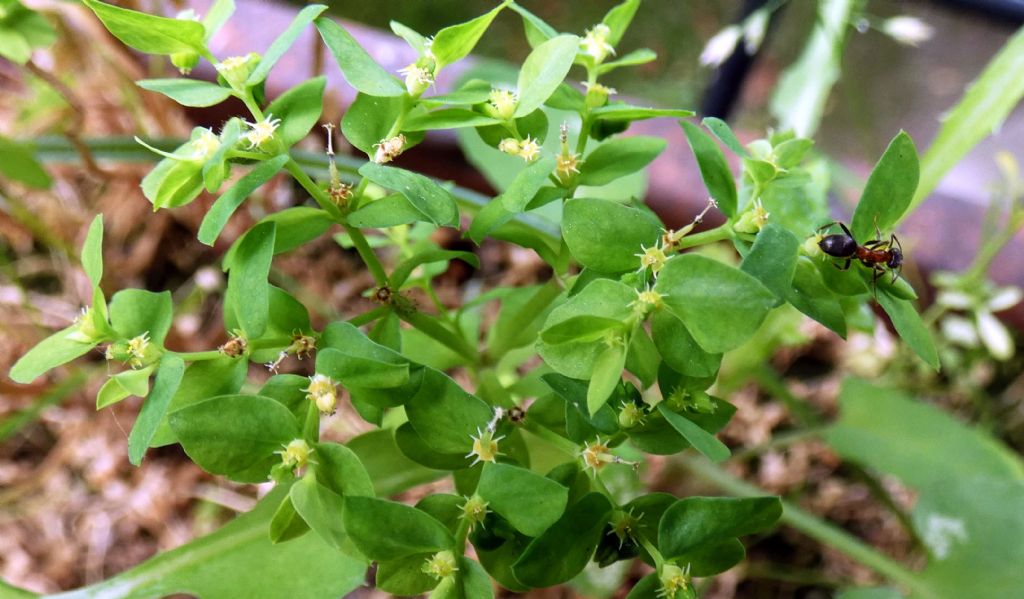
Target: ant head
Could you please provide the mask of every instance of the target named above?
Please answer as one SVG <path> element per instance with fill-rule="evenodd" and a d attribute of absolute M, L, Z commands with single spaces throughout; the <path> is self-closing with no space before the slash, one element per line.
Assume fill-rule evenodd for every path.
<path fill-rule="evenodd" d="M 891 247 L 890 250 L 890 256 L 887 262 L 887 266 L 890 268 L 895 269 L 899 268 L 902 264 L 903 260 L 903 255 L 901 250 L 897 247 Z"/>

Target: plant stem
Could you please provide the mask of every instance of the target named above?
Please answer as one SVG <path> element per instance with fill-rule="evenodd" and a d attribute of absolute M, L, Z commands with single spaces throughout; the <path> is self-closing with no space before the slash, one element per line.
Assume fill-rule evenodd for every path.
<path fill-rule="evenodd" d="M 354 326 L 358 327 L 372 322 L 385 315 L 389 309 L 387 306 L 379 306 L 368 311 L 350 318 L 348 322 Z"/>
<path fill-rule="evenodd" d="M 212 350 L 192 352 L 173 352 L 181 359 L 188 362 L 212 360 L 222 357 L 225 357 L 225 354 L 219 350 Z"/>
<path fill-rule="evenodd" d="M 691 235 L 688 235 L 682 238 L 679 243 L 679 250 L 712 243 L 732 238 L 733 231 L 730 225 L 726 223 L 715 228 Z"/>
<path fill-rule="evenodd" d="M 917 596 L 930 599 L 938 599 L 936 593 L 910 570 L 839 528 L 803 510 L 791 503 L 783 501 L 784 510 L 780 520 L 820 542 L 838 550 L 881 575 L 911 591 Z M 743 497 L 752 497 L 766 495 L 763 490 L 731 475 L 718 468 L 706 460 L 680 456 L 677 460 L 692 473 L 732 495 Z"/>

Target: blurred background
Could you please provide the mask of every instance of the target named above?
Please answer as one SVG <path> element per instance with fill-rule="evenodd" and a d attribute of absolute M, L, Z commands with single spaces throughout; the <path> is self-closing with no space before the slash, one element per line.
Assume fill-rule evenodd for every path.
<path fill-rule="evenodd" d="M 1024 239 L 1015 228 L 980 269 L 979 297 L 943 304 L 941 273 L 971 269 L 984 235 L 985 214 L 1018 214 L 1022 199 L 1016 163 L 1024 154 L 1024 110 L 1017 108 L 952 169 L 900 234 L 911 262 L 904 273 L 921 293 L 926 317 L 938 333 L 945 370 L 940 375 L 919 369 L 884 324 L 844 340 L 793 312 L 774 317 L 756 339 L 725 362 L 721 394 L 739 407 L 737 415 L 721 437 L 735 452 L 727 472 L 843 528 L 882 553 L 917 568 L 935 551 L 911 520 L 921 490 L 830 436 L 814 434 L 838 415 L 841 382 L 851 375 L 872 378 L 887 391 L 847 387 L 842 396 L 851 403 L 892 393 L 938 407 L 950 416 L 937 431 L 966 431 L 1017 460 L 1024 445 L 1024 379 L 1020 352 L 1019 286 L 1024 285 Z M 88 301 L 89 285 L 75 258 L 91 217 L 103 211 L 107 225 L 105 291 L 133 286 L 173 292 L 178 309 L 168 345 L 184 351 L 207 349 L 225 341 L 218 304 L 224 282 L 217 262 L 236 236 L 265 213 L 303 201 L 302 194 L 283 184 L 269 184 L 212 249 L 195 242 L 195 232 L 212 196 L 180 210 L 152 213 L 137 185 L 150 166 L 129 137 L 184 138 L 194 125 L 218 126 L 240 106 L 187 111 L 133 85 L 138 78 L 174 76 L 174 68 L 163 59 L 133 54 L 107 35 L 92 13 L 77 3 L 39 0 L 25 3 L 45 16 L 59 34 L 53 46 L 35 51 L 25 66 L 0 58 L 0 137 L 32 143 L 50 181 L 34 186 L 0 167 L 0 371 L 52 330 L 66 325 Z M 142 469 L 127 465 L 126 439 L 139 404 L 134 398 L 97 413 L 93 402 L 105 365 L 98 353 L 24 387 L 0 379 L 0 579 L 39 592 L 55 592 L 95 582 L 211 531 L 254 504 L 258 490 L 212 478 L 191 464 L 177 446 L 151 451 Z M 1024 8 L 1013 0 L 903 2 L 872 0 L 848 4 L 832 87 L 813 137 L 832 174 L 834 215 L 848 215 L 871 166 L 900 128 L 910 132 L 922 154 L 968 86 L 1024 23 Z M 650 47 L 659 60 L 610 74 L 606 83 L 640 104 L 692 109 L 727 120 L 745 142 L 779 126 L 780 82 L 802 55 L 828 1 L 644 0 L 619 51 Z M 845 587 L 885 583 L 873 568 L 786 525 L 748 543 L 749 561 L 700 586 L 704 597 L 832 597 Z M 371 305 L 361 293 L 373 283 L 354 257 L 327 237 L 275 261 L 274 281 L 310 305 L 317 326 Z M 393 18 L 425 34 L 481 14 L 495 4 L 481 0 L 391 1 L 327 3 L 379 63 L 394 71 L 410 62 L 410 49 L 386 29 Z M 671 148 L 651 167 L 646 199 L 669 225 L 690 220 L 706 199 L 685 139 L 672 120 L 656 120 L 635 131 L 668 137 Z M 452 270 L 441 277 L 438 294 L 447 305 L 459 304 L 469 288 L 530 283 L 547 277 L 543 263 L 532 254 L 489 242 L 480 248 L 481 271 Z M 238 0 L 238 12 L 210 46 L 220 58 L 266 48 L 302 5 Z M 311 34 L 296 44 L 267 81 L 270 97 L 320 70 L 333 73 L 324 118 L 336 122 L 353 96 Z M 486 194 L 495 190 L 468 162 L 455 136 L 436 135 L 402 163 Z M 723 56 L 722 64 L 701 64 L 708 40 L 758 7 L 772 11 L 764 42 L 752 55 Z M 466 69 L 522 60 L 529 52 L 518 16 L 507 12 L 491 26 Z M 547 2 L 524 0 L 523 5 L 559 30 L 581 34 L 617 3 L 607 0 Z M 723 491 L 683 463 L 653 459 L 642 477 L 648 487 L 680 494 Z M 589 572 L 570 587 L 530 596 L 622 597 L 642 572 L 620 568 Z M 931 30 L 914 45 L 882 30 L 887 18 L 912 15 Z M 191 7 L 202 13 L 209 2 L 142 1 L 117 4 L 169 15 Z M 343 441 L 370 428 L 354 413 L 342 413 L 327 434 Z M 942 447 L 895 447 L 943 467 Z M 895 419 L 912 435 L 917 416 L 878 413 L 878 420 Z M 970 554 L 979 561 L 1002 546 L 995 542 Z M 303 149 L 321 153 L 322 141 L 310 138 Z M 193 75 L 212 78 L 212 69 L 200 66 Z M 442 91 L 464 70 L 438 82 Z"/>

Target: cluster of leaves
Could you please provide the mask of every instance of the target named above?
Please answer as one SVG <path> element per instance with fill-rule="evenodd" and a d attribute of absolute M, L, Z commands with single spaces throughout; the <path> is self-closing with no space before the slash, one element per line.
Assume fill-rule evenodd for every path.
<path fill-rule="evenodd" d="M 98 409 L 135 395 L 146 399 L 129 438 L 128 458 L 138 465 L 148 448 L 178 443 L 199 467 L 238 482 L 277 481 L 282 490 L 267 497 L 270 540 L 284 545 L 311 534 L 337 559 L 353 565 L 377 562 L 376 587 L 400 595 L 491 597 L 491 579 L 516 592 L 570 581 L 593 559 L 602 566 L 639 557 L 657 570 L 635 587 L 634 596 L 691 596 L 690 576 L 716 575 L 740 561 L 745 552 L 737 537 L 771 528 L 782 511 L 777 498 L 722 499 L 649 493 L 628 500 L 609 491 L 602 476 L 631 468 L 644 453 L 670 455 L 691 448 L 717 462 L 731 453 L 715 436 L 736 409 L 712 393 L 723 354 L 749 341 L 771 310 L 788 303 L 843 336 L 849 326 L 871 327 L 872 271 L 839 271 L 819 249 L 817 229 L 826 221 L 826 170 L 808 157 L 812 141 L 783 133 L 742 146 L 723 121 L 681 122 L 711 197 L 728 221 L 711 231 L 669 230 L 640 201 L 601 198 L 616 182 L 645 168 L 665 147 L 663 139 L 620 135 L 634 120 L 692 115 L 687 111 L 648 108 L 610 100 L 600 75 L 655 59 L 646 48 L 611 59 L 640 1 L 630 0 L 614 8 L 583 37 L 561 33 L 510 0 L 475 19 L 425 37 L 396 22 L 391 26 L 419 55 L 400 80 L 380 67 L 342 26 L 322 16 L 325 6 L 307 6 L 263 54 L 216 59 L 206 44 L 233 11 L 232 1 L 215 1 L 205 19 L 160 17 L 84 0 L 112 33 L 135 50 L 168 57 L 185 73 L 204 58 L 218 69 L 216 84 L 185 78 L 140 81 L 139 85 L 189 106 L 210 106 L 235 96 L 249 108 L 251 121 L 231 118 L 218 133 L 199 127 L 148 174 L 141 187 L 155 209 L 181 207 L 205 190 L 219 195 L 199 227 L 199 241 L 212 245 L 232 215 L 257 188 L 284 170 L 308 193 L 315 205 L 288 208 L 263 218 L 233 243 L 222 262 L 228 278 L 223 325 L 232 338 L 220 348 L 184 354 L 163 346 L 175 310 L 170 294 L 124 289 L 107 300 L 101 290 L 103 220 L 93 221 L 81 258 L 94 290 L 93 303 L 74 324 L 43 341 L 15 364 L 10 377 L 24 383 L 101 345 L 110 361 L 123 364 L 97 394 Z M 276 62 L 310 24 L 316 27 L 357 97 L 340 125 L 342 135 L 369 160 L 343 180 L 333 162 L 326 181 L 314 182 L 288 151 L 319 122 L 326 78 L 306 80 L 267 104 L 262 86 Z M 374 277 L 377 308 L 315 331 L 303 303 L 267 281 L 273 258 L 326 234 L 335 225 L 344 229 L 338 241 L 356 250 Z M 555 273 L 541 286 L 493 290 L 454 310 L 424 313 L 407 296 L 408 289 L 423 288 L 455 258 L 477 266 L 476 255 L 439 248 L 423 234 L 439 227 L 460 227 L 465 209 L 473 214 L 467 237 L 505 240 L 536 251 Z M 441 183 L 388 163 L 436 129 L 472 130 L 489 154 L 523 160 L 501 194 L 481 207 L 469 207 Z M 511 89 L 473 78 L 446 95 L 426 95 L 440 70 L 467 56 L 495 18 L 506 9 L 520 15 L 531 49 Z M 917 153 L 909 137 L 901 132 L 878 162 L 852 219 L 852 232 L 861 242 L 896 224 L 909 206 L 917 183 Z M 930 338 L 911 302 L 915 293 L 904 281 L 878 280 L 877 298 L 909 345 L 930 364 L 937 363 Z M 341 385 L 360 416 L 381 429 L 343 444 L 319 440 L 320 422 L 336 408 Z M 433 494 L 412 507 L 379 497 L 450 473 L 458 494 Z M 724 261 L 684 249 L 729 240 L 741 259 Z M 243 392 L 250 363 L 269 363 L 275 374 L 255 392 Z M 275 373 L 285 360 L 315 355 L 314 377 Z M 738 186 L 716 139 L 742 159 L 742 177 Z M 555 215 L 558 235 L 529 224 L 532 212 Z M 483 335 L 480 310 L 488 301 L 501 304 L 497 319 Z M 477 385 L 471 394 L 443 371 L 466 368 Z M 575 65 L 586 74 L 585 93 L 564 82 Z M 398 248 L 396 264 L 382 262 L 374 247 Z M 549 135 L 552 111 L 575 116 Z M 480 562 L 465 556 L 470 542 Z M 527 368 L 538 352 L 544 364 Z"/>

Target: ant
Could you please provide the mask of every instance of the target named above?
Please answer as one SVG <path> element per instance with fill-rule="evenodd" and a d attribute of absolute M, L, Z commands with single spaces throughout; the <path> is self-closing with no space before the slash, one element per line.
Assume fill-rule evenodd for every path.
<path fill-rule="evenodd" d="M 873 270 L 872 287 L 874 291 L 877 280 L 888 270 L 893 272 L 892 283 L 902 271 L 903 257 L 902 247 L 898 239 L 893 233 L 888 240 L 884 240 L 876 225 L 876 238 L 860 246 L 845 224 L 841 222 L 832 222 L 818 229 L 820 231 L 828 229 L 837 224 L 842 228 L 844 234 L 833 234 L 823 237 L 818 244 L 821 250 L 828 255 L 836 258 L 845 259 L 845 263 L 841 267 L 837 262 L 836 269 L 848 270 L 854 258 Z"/>

